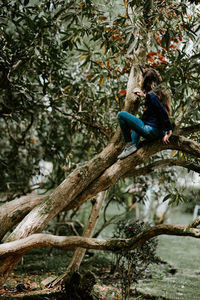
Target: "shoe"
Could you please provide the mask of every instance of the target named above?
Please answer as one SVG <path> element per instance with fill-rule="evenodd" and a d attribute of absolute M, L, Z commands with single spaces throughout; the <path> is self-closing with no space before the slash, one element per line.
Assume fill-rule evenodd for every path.
<path fill-rule="evenodd" d="M 122 153 L 118 156 L 118 159 L 122 159 L 137 151 L 136 145 L 131 142 L 130 142 L 126 144 L 124 149 Z"/>

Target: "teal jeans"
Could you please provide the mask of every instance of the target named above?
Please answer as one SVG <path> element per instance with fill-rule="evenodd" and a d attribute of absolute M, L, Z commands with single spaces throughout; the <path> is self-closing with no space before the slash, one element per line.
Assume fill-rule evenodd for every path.
<path fill-rule="evenodd" d="M 123 111 L 118 114 L 118 120 L 122 133 L 125 143 L 130 142 L 131 142 L 136 145 L 137 148 L 139 143 L 141 136 L 149 140 L 154 140 L 164 136 L 166 132 L 162 130 L 145 124 L 142 120 L 127 112 Z"/>

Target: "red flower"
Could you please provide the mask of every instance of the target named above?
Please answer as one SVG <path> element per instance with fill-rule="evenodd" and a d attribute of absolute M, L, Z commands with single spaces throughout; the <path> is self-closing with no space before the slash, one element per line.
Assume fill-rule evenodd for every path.
<path fill-rule="evenodd" d="M 147 57 L 151 57 L 157 55 L 157 53 L 153 51 L 152 51 L 148 53 L 147 52 Z"/>
<path fill-rule="evenodd" d="M 119 93 L 124 96 L 126 95 L 126 90 L 120 90 Z"/>

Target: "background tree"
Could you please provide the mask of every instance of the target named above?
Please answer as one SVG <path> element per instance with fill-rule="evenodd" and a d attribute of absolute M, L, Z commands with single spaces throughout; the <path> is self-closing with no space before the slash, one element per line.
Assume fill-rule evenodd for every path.
<path fill-rule="evenodd" d="M 1 78 L 0 82 L 1 92 L 0 124 L 1 128 L 1 196 L 7 201 L 37 189 L 44 192 L 50 191 L 49 196 L 33 196 L 31 206 L 18 210 L 13 222 L 8 224 L 12 207 L 12 215 L 16 214 L 13 204 L 27 202 L 27 197 L 14 200 L 1 207 L 1 214 L 4 219 L 6 231 L 9 232 L 12 226 L 19 224 L 11 234 L 6 236 L 4 242 L 20 239 L 34 233 L 41 232 L 59 212 L 77 207 L 101 191 L 107 189 L 122 178 L 147 174 L 157 168 L 169 165 L 178 165 L 199 172 L 199 165 L 195 158 L 200 157 L 199 142 L 199 20 L 198 8 L 185 2 L 169 1 L 119 1 L 115 2 L 73 1 L 35 1 L 18 1 L 1 2 Z M 116 123 L 117 112 L 124 106 L 125 110 L 140 114 L 138 107 L 138 100 L 130 91 L 139 84 L 140 69 L 146 66 L 153 66 L 161 72 L 164 82 L 173 94 L 173 115 L 176 129 L 169 145 L 158 143 L 144 143 L 140 150 L 129 158 L 122 161 L 115 160 L 122 147 L 120 133 Z M 22 253 L 18 256 L 3 255 L 0 268 L 3 283 L 8 273 L 21 258 Z M 51 162 L 53 171 L 47 176 L 41 173 L 40 161 Z M 167 149 L 177 150 L 170 159 L 168 152 L 163 154 L 159 151 Z M 78 165 L 91 158 L 86 164 Z"/>

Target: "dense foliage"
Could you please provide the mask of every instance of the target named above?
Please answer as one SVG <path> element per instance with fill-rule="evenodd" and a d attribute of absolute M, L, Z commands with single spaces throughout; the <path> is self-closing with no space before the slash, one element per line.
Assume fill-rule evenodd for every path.
<path fill-rule="evenodd" d="M 130 293 L 130 286 L 135 283 L 140 279 L 146 277 L 149 271 L 148 267 L 153 263 L 159 263 L 160 259 L 156 256 L 157 241 L 156 239 L 152 239 L 136 249 L 128 252 L 125 250 L 116 253 L 115 256 L 116 260 L 115 265 L 121 285 L 122 291 L 122 299 L 129 299 Z M 120 238 L 128 238 L 133 237 L 148 228 L 149 224 L 143 222 L 127 220 L 126 221 L 122 221 L 118 222 L 114 236 Z"/>
<path fill-rule="evenodd" d="M 10 0 L 0 3 L 0 91 L 0 168 L 1 194 L 9 199 L 36 189 L 51 189 L 61 182 L 76 165 L 88 159 L 103 148 L 116 129 L 116 114 L 123 106 L 127 80 L 135 50 L 143 42 L 147 50 L 146 65 L 155 67 L 159 69 L 172 92 L 174 117 L 180 125 L 194 124 L 199 118 L 199 24 L 200 13 L 192 6 L 187 9 L 188 3 L 173 1 L 103 1 L 78 0 L 74 1 L 54 0 L 44 1 L 25 0 L 18 1 Z M 43 162 L 51 162 L 49 172 L 41 167 Z"/>

